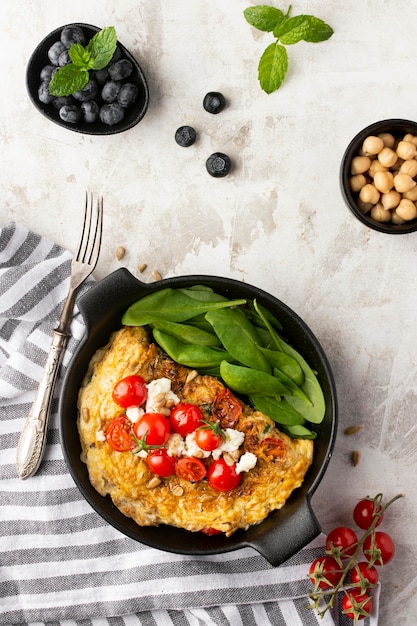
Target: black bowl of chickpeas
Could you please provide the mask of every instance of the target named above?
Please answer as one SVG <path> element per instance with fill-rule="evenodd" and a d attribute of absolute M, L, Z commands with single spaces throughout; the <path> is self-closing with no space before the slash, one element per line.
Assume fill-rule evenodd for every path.
<path fill-rule="evenodd" d="M 417 122 L 400 119 L 388 119 L 371 124 L 359 132 L 348 145 L 343 157 L 340 170 L 340 183 L 344 200 L 354 216 L 371 229 L 388 234 L 406 234 L 417 230 Z"/>

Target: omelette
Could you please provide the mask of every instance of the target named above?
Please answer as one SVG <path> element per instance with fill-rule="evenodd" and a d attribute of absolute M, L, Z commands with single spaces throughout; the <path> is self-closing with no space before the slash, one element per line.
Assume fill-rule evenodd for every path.
<path fill-rule="evenodd" d="M 238 529 L 245 529 L 264 520 L 270 512 L 281 508 L 294 490 L 301 485 L 313 458 L 313 442 L 308 439 L 292 439 L 280 431 L 270 418 L 248 406 L 239 399 L 240 414 L 231 421 L 227 413 L 220 420 L 220 426 L 228 431 L 241 433 L 239 449 L 223 453 L 228 463 L 250 458 L 252 462 L 242 469 L 242 478 L 240 484 L 228 491 L 217 491 L 204 479 L 194 483 L 175 474 L 160 478 L 150 470 L 144 456 L 131 451 L 117 452 L 107 442 L 105 434 L 112 421 L 127 411 L 113 401 L 112 392 L 116 383 L 127 376 L 138 375 L 147 383 L 161 379 L 169 379 L 172 393 L 179 401 L 197 405 L 208 422 L 213 422 L 213 404 L 225 387 L 218 378 L 200 374 L 175 362 L 150 340 L 147 331 L 142 327 L 125 326 L 110 336 L 109 343 L 97 351 L 91 360 L 79 393 L 78 406 L 78 427 L 82 450 L 81 459 L 86 463 L 91 483 L 102 496 L 109 495 L 117 508 L 141 526 L 171 525 L 195 532 L 219 531 L 229 536 Z M 206 455 L 203 461 L 208 468 L 212 457 Z"/>

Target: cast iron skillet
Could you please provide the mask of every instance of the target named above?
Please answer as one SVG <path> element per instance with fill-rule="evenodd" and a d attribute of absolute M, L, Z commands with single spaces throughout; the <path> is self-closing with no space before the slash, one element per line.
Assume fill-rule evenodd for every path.
<path fill-rule="evenodd" d="M 114 272 L 91 288 L 80 300 L 79 306 L 87 328 L 87 334 L 70 363 L 65 376 L 59 407 L 61 442 L 64 456 L 70 472 L 81 493 L 95 510 L 111 525 L 127 536 L 149 546 L 170 552 L 188 555 L 206 555 L 226 552 L 249 546 L 261 553 L 272 565 L 277 566 L 292 556 L 319 534 L 321 530 L 318 522 L 312 510 L 310 500 L 324 474 L 332 453 L 337 429 L 337 402 L 334 381 L 327 359 L 318 341 L 302 320 L 282 302 L 256 287 L 231 279 L 212 276 L 198 275 L 172 278 L 149 284 L 145 284 L 136 279 L 127 269 L 123 268 Z M 229 298 L 254 298 L 279 318 L 284 328 L 287 340 L 298 350 L 317 373 L 324 393 L 327 407 L 323 423 L 314 427 L 318 434 L 315 444 L 314 460 L 302 486 L 294 492 L 283 508 L 270 514 L 263 522 L 244 531 L 238 531 L 229 538 L 222 535 L 208 536 L 201 533 L 194 533 L 168 526 L 152 527 L 140 527 L 132 520 L 126 517 L 114 506 L 109 497 L 102 497 L 90 484 L 86 465 L 80 459 L 81 447 L 77 429 L 77 396 L 89 362 L 95 351 L 106 344 L 111 333 L 121 327 L 121 316 L 131 303 L 153 291 L 168 287 L 188 287 L 196 284 L 204 284 Z"/>

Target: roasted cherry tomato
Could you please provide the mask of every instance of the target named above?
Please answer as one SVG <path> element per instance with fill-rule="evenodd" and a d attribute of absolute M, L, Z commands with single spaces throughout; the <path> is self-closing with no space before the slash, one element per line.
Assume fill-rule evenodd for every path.
<path fill-rule="evenodd" d="M 353 566 L 350 572 L 350 582 L 353 584 L 363 584 L 365 587 L 368 582 L 372 585 L 376 585 L 378 581 L 379 577 L 377 569 L 368 562 L 361 561 Z"/>
<path fill-rule="evenodd" d="M 262 440 L 261 445 L 265 455 L 269 457 L 280 459 L 285 458 L 286 454 L 286 449 L 285 444 L 283 440 L 275 437 L 267 437 Z"/>
<path fill-rule="evenodd" d="M 230 467 L 222 457 L 217 460 L 214 460 L 210 465 L 208 471 L 208 481 L 212 488 L 218 491 L 224 492 L 232 490 L 239 485 L 242 479 L 242 475 L 236 472 L 236 464 L 230 465 Z"/>
<path fill-rule="evenodd" d="M 348 527 L 337 527 L 328 534 L 326 541 L 326 551 L 330 552 L 332 550 L 336 549 L 341 558 L 347 558 L 353 555 L 357 547 L 358 539 L 356 533 Z"/>
<path fill-rule="evenodd" d="M 375 505 L 373 500 L 367 499 L 363 499 L 358 502 L 355 507 L 353 513 L 353 517 L 355 522 L 358 527 L 365 530 L 369 529 L 375 518 Z M 376 528 L 381 523 L 383 518 L 383 514 L 382 514 L 375 525 Z M 376 512 L 380 511 L 382 507 L 379 507 Z"/>
<path fill-rule="evenodd" d="M 176 473 L 179 477 L 192 482 L 199 482 L 206 476 L 207 472 L 206 468 L 203 462 L 199 459 L 195 457 L 182 457 L 177 461 L 176 468 Z"/>
<path fill-rule="evenodd" d="M 146 445 L 151 446 L 155 445 L 162 446 L 166 443 L 170 434 L 170 424 L 168 419 L 160 413 L 146 413 L 133 425 L 133 430 L 134 434 L 139 440 L 143 439 Z"/>
<path fill-rule="evenodd" d="M 161 477 L 166 477 L 175 474 L 176 464 L 176 459 L 168 454 L 166 448 L 162 448 L 158 449 L 149 451 L 147 458 L 146 458 L 148 467 L 153 473 Z"/>
<path fill-rule="evenodd" d="M 209 527 L 201 530 L 202 533 L 209 536 L 217 535 L 222 534 L 222 531 L 218 530 L 214 528 Z"/>
<path fill-rule="evenodd" d="M 309 576 L 314 585 L 317 583 L 319 588 L 327 589 L 335 587 L 339 582 L 343 574 L 340 566 L 337 562 L 336 559 L 329 555 L 316 558 L 314 562 L 310 565 Z"/>
<path fill-rule="evenodd" d="M 223 435 L 218 422 L 203 427 L 199 427 L 195 432 L 195 440 L 198 447 L 205 451 L 212 451 L 219 447 L 223 441 Z"/>
<path fill-rule="evenodd" d="M 212 415 L 220 421 L 221 428 L 233 428 L 236 424 L 242 412 L 242 405 L 236 398 L 229 389 L 225 388 L 216 396 L 212 406 Z"/>
<path fill-rule="evenodd" d="M 372 610 L 372 600 L 368 594 L 362 594 L 360 588 L 355 589 L 352 589 L 346 592 L 342 599 L 341 605 L 343 614 L 352 619 L 362 620 L 370 614 Z"/>
<path fill-rule="evenodd" d="M 365 540 L 363 544 L 363 550 L 365 557 L 375 565 L 384 565 L 391 561 L 395 553 L 395 545 L 391 537 L 386 533 L 381 531 L 377 531 L 370 534 Z"/>
<path fill-rule="evenodd" d="M 169 418 L 173 432 L 178 433 L 183 437 L 195 431 L 199 426 L 203 425 L 203 416 L 199 407 L 193 404 L 182 402 L 177 405 L 171 410 Z"/>
<path fill-rule="evenodd" d="M 113 400 L 120 406 L 124 408 L 132 406 L 140 406 L 147 400 L 147 388 L 144 379 L 139 376 L 131 375 L 119 381 L 115 386 L 112 393 Z"/>
<path fill-rule="evenodd" d="M 111 422 L 107 429 L 105 436 L 106 436 L 106 440 L 113 450 L 121 452 L 132 450 L 137 446 L 132 436 L 132 423 L 124 414 Z"/>

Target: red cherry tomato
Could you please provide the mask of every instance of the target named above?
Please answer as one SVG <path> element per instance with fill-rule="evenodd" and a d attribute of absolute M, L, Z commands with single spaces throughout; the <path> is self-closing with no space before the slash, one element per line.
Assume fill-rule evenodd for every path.
<path fill-rule="evenodd" d="M 353 513 L 353 517 L 355 522 L 358 527 L 365 530 L 369 529 L 375 518 L 375 509 L 374 500 L 364 499 L 358 502 L 355 507 Z M 379 518 L 375 526 L 379 526 L 383 518 L 383 513 Z M 378 507 L 377 512 L 379 512 L 382 507 Z"/>
<path fill-rule="evenodd" d="M 112 393 L 113 400 L 120 406 L 127 409 L 130 406 L 140 406 L 147 400 L 147 388 L 144 379 L 139 376 L 131 375 L 119 381 L 115 386 Z"/>
<path fill-rule="evenodd" d="M 356 564 L 350 571 L 350 582 L 353 584 L 364 584 L 369 583 L 372 585 L 376 585 L 378 581 L 379 577 L 377 569 L 368 562 L 361 561 Z"/>
<path fill-rule="evenodd" d="M 362 620 L 370 614 L 372 610 L 372 600 L 368 594 L 362 594 L 360 589 L 356 588 L 346 592 L 342 599 L 341 605 L 343 614 L 352 619 Z"/>
<path fill-rule="evenodd" d="M 339 582 L 343 574 L 340 566 L 334 558 L 328 555 L 326 556 L 319 557 L 311 564 L 309 572 L 310 578 L 314 584 L 318 583 L 318 587 L 321 588 L 327 589 L 335 587 Z"/>
<path fill-rule="evenodd" d="M 182 457 L 177 461 L 176 468 L 176 473 L 179 477 L 192 482 L 199 482 L 206 476 L 207 472 L 206 468 L 203 462 L 199 459 L 195 457 Z"/>
<path fill-rule="evenodd" d="M 341 526 L 334 529 L 329 533 L 326 539 L 326 551 L 329 552 L 335 549 L 341 558 L 347 558 L 353 555 L 357 547 L 358 539 L 356 533 L 348 527 Z"/>
<path fill-rule="evenodd" d="M 148 453 L 147 460 L 146 458 L 148 467 L 152 472 L 158 476 L 162 477 L 166 477 L 175 474 L 176 464 L 176 459 L 170 456 L 165 448 L 159 448 L 161 449 L 152 450 Z"/>
<path fill-rule="evenodd" d="M 236 464 L 229 466 L 223 458 L 219 458 L 218 460 L 214 460 L 210 465 L 208 471 L 208 481 L 212 488 L 218 491 L 224 492 L 232 490 L 240 484 L 242 479 L 242 475 L 237 473 L 236 472 Z"/>
<path fill-rule="evenodd" d="M 124 414 L 112 421 L 108 427 L 105 435 L 107 443 L 108 443 L 114 451 L 122 452 L 132 450 L 137 446 L 132 436 L 132 423 Z"/>
<path fill-rule="evenodd" d="M 395 553 L 395 545 L 391 537 L 383 531 L 377 531 L 370 534 L 365 540 L 363 544 L 363 552 L 368 561 L 376 565 L 384 565 L 391 561 Z"/>
<path fill-rule="evenodd" d="M 202 533 L 209 536 L 222 534 L 222 531 L 209 527 L 210 528 L 205 528 L 201 530 Z"/>
<path fill-rule="evenodd" d="M 208 427 L 206 428 L 198 428 L 195 432 L 195 440 L 198 447 L 205 451 L 212 451 L 219 447 L 223 441 L 223 437 L 217 433 L 215 428 Z"/>
<path fill-rule="evenodd" d="M 267 437 L 262 440 L 261 445 L 265 455 L 269 457 L 280 459 L 285 458 L 286 454 L 286 449 L 285 444 L 283 440 L 275 437 Z"/>
<path fill-rule="evenodd" d="M 133 431 L 138 440 L 144 439 L 146 445 L 152 446 L 153 445 L 162 446 L 167 442 L 170 432 L 170 424 L 167 418 L 161 414 L 157 413 L 146 413 L 133 425 Z"/>
<path fill-rule="evenodd" d="M 203 416 L 199 407 L 193 404 L 184 402 L 178 404 L 171 410 L 169 418 L 173 432 L 178 433 L 183 437 L 195 431 L 198 427 L 203 425 Z"/>
<path fill-rule="evenodd" d="M 236 424 L 242 412 L 242 405 L 236 398 L 229 389 L 225 388 L 216 396 L 212 406 L 212 415 L 220 421 L 221 428 L 233 428 Z"/>

